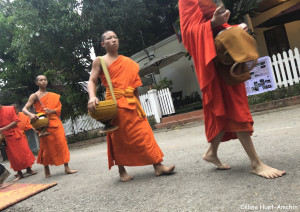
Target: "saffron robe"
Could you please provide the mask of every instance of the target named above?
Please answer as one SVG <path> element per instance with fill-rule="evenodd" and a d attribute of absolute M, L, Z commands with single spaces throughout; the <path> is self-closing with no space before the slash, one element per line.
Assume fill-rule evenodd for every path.
<path fill-rule="evenodd" d="M 191 55 L 194 61 L 197 76 L 203 96 L 203 107 L 205 126 L 206 137 L 209 142 L 223 130 L 225 133 L 221 141 L 225 141 L 236 138 L 236 132 L 241 131 L 249 131 L 250 135 L 253 131 L 253 120 L 249 109 L 246 91 L 244 83 L 232 86 L 226 84 L 216 71 L 223 71 L 221 70 L 217 70 L 213 60 L 216 56 L 214 41 L 214 36 L 220 31 L 232 26 L 226 23 L 221 26 L 212 29 L 211 24 L 211 19 L 216 8 L 215 4 L 210 0 L 179 0 L 179 9 L 181 32 L 184 46 Z"/>
<path fill-rule="evenodd" d="M 5 137 L 6 142 L 7 146 L 5 148 L 7 155 L 9 161 L 10 161 L 12 169 L 15 171 L 21 171 L 22 169 L 26 169 L 27 167 L 31 167 L 36 159 L 32 152 L 31 151 L 28 145 L 28 142 L 26 138 L 19 127 L 15 125 L 15 127 L 9 129 L 3 132 L 3 134 Z M 20 120 L 17 115 L 14 106 L 2 106 L 0 109 L 0 128 L 2 128 L 12 123 L 13 122 L 19 122 Z"/>
<path fill-rule="evenodd" d="M 20 112 L 19 111 L 18 116 L 20 120 L 20 122 L 18 122 L 18 126 L 25 134 L 25 131 L 29 130 L 33 128 L 31 124 L 30 125 L 30 120 L 29 116 L 25 115 L 23 112 Z"/>
<path fill-rule="evenodd" d="M 68 147 L 64 129 L 61 121 L 59 117 L 61 113 L 61 108 L 62 106 L 60 100 L 60 95 L 55 93 L 49 92 L 44 96 L 40 100 L 43 104 L 45 108 L 51 109 L 56 111 L 56 114 L 52 114 L 48 115 L 49 121 L 47 131 L 50 135 L 40 137 L 40 148 L 37 160 L 37 163 L 45 165 L 53 165 L 57 166 L 68 163 L 70 159 L 70 155 Z M 38 113 L 45 113 L 43 107 L 38 100 L 34 103 L 35 111 Z"/>
<path fill-rule="evenodd" d="M 116 117 L 112 122 L 113 125 L 119 126 L 119 128 L 113 132 L 107 133 L 108 160 L 109 170 L 113 165 L 134 166 L 140 166 L 156 164 L 162 162 L 164 154 L 162 152 L 155 139 L 151 128 L 146 117 L 143 117 L 137 110 L 137 103 L 129 101 L 127 100 L 129 99 L 133 100 L 133 98 L 126 98 L 124 95 L 119 98 L 117 97 L 118 112 Z M 129 58 L 121 55 L 108 67 L 113 87 L 118 90 L 133 90 L 142 85 L 141 79 L 138 74 L 139 70 L 138 64 Z M 100 76 L 104 87 L 109 87 L 103 73 L 101 72 Z"/>

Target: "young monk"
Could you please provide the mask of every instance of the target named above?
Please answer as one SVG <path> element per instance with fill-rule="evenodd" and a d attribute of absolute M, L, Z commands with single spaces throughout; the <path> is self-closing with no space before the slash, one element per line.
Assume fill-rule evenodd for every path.
<path fill-rule="evenodd" d="M 182 36 L 184 45 L 193 58 L 199 83 L 203 96 L 203 105 L 205 124 L 205 128 L 207 139 L 210 144 L 209 148 L 202 158 L 206 161 L 213 163 L 220 169 L 230 169 L 229 165 L 221 163 L 217 155 L 218 147 L 221 141 L 229 141 L 227 140 L 238 138 L 250 159 L 252 172 L 253 173 L 266 178 L 276 178 L 285 174 L 285 171 L 281 171 L 268 166 L 261 161 L 256 152 L 250 135 L 253 133 L 253 120 L 249 110 L 248 102 L 244 83 L 232 86 L 227 85 L 224 81 L 218 74 L 213 60 L 216 55 L 214 43 L 214 37 L 218 32 L 231 26 L 227 22 L 230 15 L 230 11 L 223 12 L 221 7 L 216 8 L 215 4 L 210 0 L 179 0 L 179 11 Z M 247 25 L 243 23 L 237 26 L 247 31 L 248 29 Z"/>
<path fill-rule="evenodd" d="M 31 169 L 31 167 L 36 159 L 29 148 L 28 143 L 19 127 L 17 125 L 20 120 L 17 115 L 14 106 L 0 106 L 0 134 L 3 134 L 5 136 L 6 144 L 5 151 L 6 149 L 7 156 L 13 170 L 17 172 L 16 179 L 13 181 L 17 181 L 23 178 L 22 170 L 27 168 L 27 174 L 33 175 L 37 173 Z"/>
<path fill-rule="evenodd" d="M 23 109 L 24 114 L 28 115 L 31 120 L 34 121 L 38 119 L 37 115 L 30 112 L 29 113 L 29 109 L 34 106 L 36 113 L 46 113 L 49 119 L 49 122 L 47 130 L 50 134 L 45 136 L 40 137 L 40 148 L 37 160 L 37 163 L 44 165 L 45 179 L 51 176 L 50 172 L 49 165 L 53 165 L 58 166 L 64 164 L 65 174 L 72 174 L 77 172 L 77 170 L 73 170 L 69 168 L 68 163 L 70 159 L 69 149 L 68 148 L 64 130 L 61 120 L 59 118 L 61 111 L 62 106 L 60 100 L 60 95 L 51 92 L 47 92 L 47 88 L 48 82 L 46 76 L 42 75 L 38 75 L 36 79 L 36 83 L 39 87 L 38 91 L 30 96 L 26 104 Z"/>
<path fill-rule="evenodd" d="M 161 164 L 164 155 L 156 142 L 151 128 L 145 116 L 145 114 L 139 102 L 137 89 L 142 83 L 138 74 L 139 70 L 139 65 L 129 58 L 118 54 L 119 40 L 116 34 L 112 31 L 106 31 L 102 36 L 102 40 L 101 45 L 106 49 L 107 54 L 103 56 L 109 72 L 113 86 L 114 92 L 117 99 L 118 109 L 117 117 L 113 120 L 112 124 L 120 128 L 107 134 L 108 158 L 109 170 L 114 165 L 118 165 L 121 182 L 129 181 L 134 178 L 127 173 L 124 166 L 136 166 L 153 165 L 156 176 L 172 173 L 175 167 L 174 165 L 169 167 Z M 99 75 L 104 86 L 109 87 L 103 73 L 99 57 L 93 61 L 92 69 L 88 85 L 89 98 L 88 107 L 88 111 L 94 111 L 95 107 L 99 100 L 96 96 L 96 86 Z M 113 99 L 109 89 L 106 89 L 106 99 Z"/>

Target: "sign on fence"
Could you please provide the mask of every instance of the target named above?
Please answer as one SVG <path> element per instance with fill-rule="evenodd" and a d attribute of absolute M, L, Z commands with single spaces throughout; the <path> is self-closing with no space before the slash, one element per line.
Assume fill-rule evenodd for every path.
<path fill-rule="evenodd" d="M 271 63 L 270 59 L 268 56 L 264 57 L 259 58 L 257 64 L 254 69 L 252 69 L 250 73 L 251 79 L 245 82 L 246 89 L 247 93 L 247 95 L 252 95 L 274 90 L 276 89 L 276 85 L 274 76 L 273 75 Z"/>

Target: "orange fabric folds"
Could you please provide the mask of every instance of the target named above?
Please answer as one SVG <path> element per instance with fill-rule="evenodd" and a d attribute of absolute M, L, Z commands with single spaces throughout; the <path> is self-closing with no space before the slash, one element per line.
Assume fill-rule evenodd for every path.
<path fill-rule="evenodd" d="M 7 145 L 5 149 L 9 160 L 14 171 L 19 171 L 28 167 L 30 167 L 34 164 L 35 158 L 30 149 L 26 138 L 18 126 L 15 126 L 15 127 L 5 131 L 3 133 L 5 137 L 6 143 Z M 0 109 L 0 128 L 4 127 L 8 125 L 13 122 L 19 122 L 20 120 L 17 115 L 15 111 L 15 107 L 13 106 L 2 106 Z"/>
<path fill-rule="evenodd" d="M 216 52 L 214 42 L 214 36 L 219 32 L 224 29 L 232 26 L 228 24 L 224 24 L 216 28 L 212 29 L 211 24 L 211 19 L 216 8 L 215 4 L 210 0 L 205 1 L 195 0 L 179 0 L 179 11 L 182 37 L 184 45 L 193 58 L 196 70 L 196 74 L 199 82 L 203 97 L 203 105 L 205 125 L 205 130 L 208 142 L 209 142 L 223 130 L 225 133 L 222 141 L 225 141 L 236 138 L 236 134 L 232 130 L 241 130 L 231 123 L 248 123 L 246 128 L 242 129 L 249 129 L 250 134 L 253 130 L 252 128 L 253 122 L 252 117 L 250 113 L 248 103 L 245 86 L 243 83 L 232 86 L 228 85 L 223 81 L 218 74 L 213 60 L 216 56 Z M 228 123 L 232 127 L 227 127 Z"/>
<path fill-rule="evenodd" d="M 30 120 L 29 116 L 25 115 L 23 112 L 19 112 L 18 116 L 20 120 L 20 122 L 18 122 L 18 126 L 22 131 L 26 131 L 31 129 L 33 128 L 31 124 L 30 125 Z"/>
<path fill-rule="evenodd" d="M 138 74 L 139 68 L 138 64 L 131 60 L 130 58 L 120 55 L 108 68 L 108 69 L 114 89 L 117 100 L 118 108 L 118 113 L 112 124 L 119 126 L 119 129 L 107 134 L 108 156 L 108 160 L 109 170 L 113 165 L 134 166 L 139 166 L 155 164 L 161 162 L 162 162 L 163 153 L 156 142 L 151 128 L 147 120 L 138 100 L 134 95 L 134 89 L 142 85 L 142 83 Z M 108 87 L 106 80 L 102 72 L 100 76 L 104 86 Z M 111 99 L 111 95 L 109 94 L 109 90 L 107 90 L 107 99 Z"/>
<path fill-rule="evenodd" d="M 54 165 L 58 166 L 69 162 L 70 158 L 69 150 L 67 145 L 67 141 L 65 136 L 65 132 L 61 121 L 59 117 L 61 113 L 61 108 L 60 95 L 50 92 L 48 92 L 45 96 L 40 99 L 43 104 L 45 108 L 51 109 L 56 111 L 56 114 L 52 114 L 48 116 L 49 118 L 49 124 L 47 130 L 50 134 L 46 136 L 40 137 L 40 148 L 37 160 L 37 164 L 38 163 L 45 165 Z M 45 112 L 41 104 L 37 100 L 34 105 L 35 109 L 37 113 L 45 113 Z"/>

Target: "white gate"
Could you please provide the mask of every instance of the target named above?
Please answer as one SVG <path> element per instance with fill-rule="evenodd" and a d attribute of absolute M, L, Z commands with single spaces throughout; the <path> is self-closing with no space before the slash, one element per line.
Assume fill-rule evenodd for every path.
<path fill-rule="evenodd" d="M 159 103 L 160 109 L 161 111 L 159 112 L 163 115 L 167 115 L 175 113 L 175 110 L 173 102 L 169 88 L 165 88 L 165 89 L 160 90 L 157 92 L 157 96 Z M 149 94 L 148 93 L 139 96 L 141 104 L 145 112 L 147 117 L 156 115 L 155 114 L 155 112 L 152 107 L 151 101 L 149 97 Z"/>
<path fill-rule="evenodd" d="M 162 114 L 164 115 L 167 115 L 175 113 L 175 110 L 172 98 L 171 95 L 171 91 L 170 93 L 169 88 L 164 88 L 166 89 L 159 90 L 158 92 L 158 96 L 159 102 L 162 110 Z"/>

